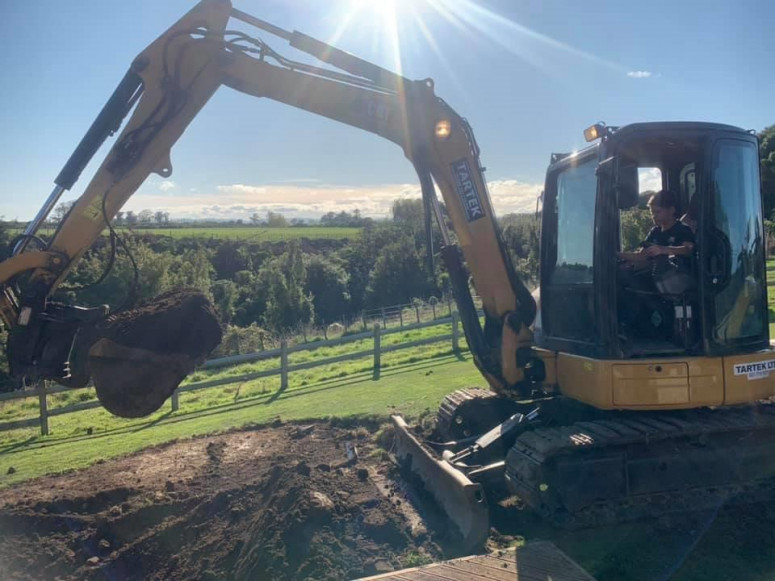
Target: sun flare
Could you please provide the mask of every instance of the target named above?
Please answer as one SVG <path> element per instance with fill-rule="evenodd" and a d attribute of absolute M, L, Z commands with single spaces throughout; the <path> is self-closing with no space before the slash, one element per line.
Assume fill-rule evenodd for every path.
<path fill-rule="evenodd" d="M 336 34 L 342 34 L 347 26 L 359 22 L 369 21 L 376 29 L 381 31 L 377 38 L 373 39 L 375 43 L 380 43 L 387 47 L 393 69 L 398 73 L 402 74 L 402 64 L 399 33 L 399 21 L 403 16 L 404 9 L 411 0 L 350 0 L 344 22 Z"/>
<path fill-rule="evenodd" d="M 356 12 L 367 11 L 371 11 L 379 15 L 386 16 L 390 16 L 395 15 L 396 11 L 400 4 L 404 4 L 404 0 L 350 0 L 350 9 Z"/>
<path fill-rule="evenodd" d="M 442 41 L 449 36 L 450 28 L 473 51 L 490 44 L 529 64 L 547 76 L 560 77 L 558 72 L 571 63 L 595 66 L 619 72 L 620 66 L 523 25 L 514 19 L 515 9 L 500 13 L 489 8 L 480 0 L 342 0 L 338 26 L 328 42 L 335 45 L 344 36 L 356 29 L 365 30 L 374 52 L 382 55 L 386 66 L 399 74 L 418 58 L 425 58 L 427 52 L 434 53 L 456 87 L 462 88 L 462 83 L 444 52 Z"/>

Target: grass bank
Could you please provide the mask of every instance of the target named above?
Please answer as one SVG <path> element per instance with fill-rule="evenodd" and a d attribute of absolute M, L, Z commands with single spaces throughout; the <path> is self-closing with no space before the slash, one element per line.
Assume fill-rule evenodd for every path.
<path fill-rule="evenodd" d="M 180 395 L 180 412 L 191 413 L 258 398 L 276 397 L 280 387 L 280 377 L 276 375 L 247 381 L 239 380 L 241 376 L 280 368 L 279 357 L 225 368 L 194 371 L 182 385 L 212 380 L 228 381 L 223 385 Z M 126 420 L 113 416 L 101 408 L 54 416 L 49 419 L 50 435 L 56 437 L 76 436 L 89 429 L 94 435 L 121 427 L 143 425 L 147 420 Z M 357 359 L 322 365 L 289 373 L 289 391 L 333 380 L 369 376 L 373 371 L 373 360 L 370 354 Z M 451 342 L 440 342 L 382 354 L 381 367 L 383 373 L 393 368 L 450 356 L 452 352 Z M 289 365 L 320 362 L 326 359 L 361 351 L 373 350 L 373 339 L 368 338 L 330 347 L 319 347 L 312 350 L 289 354 Z M 384 336 L 381 342 L 382 348 L 405 343 L 451 334 L 451 324 L 404 331 Z M 25 399 L 0 403 L 0 422 L 34 419 L 39 413 L 37 396 Z M 94 389 L 79 389 L 48 396 L 48 410 L 56 410 L 75 404 L 97 400 Z M 29 428 L 0 432 L 0 448 L 25 441 L 39 434 L 38 426 Z M 166 403 L 154 418 L 170 409 L 170 403 Z M 461 348 L 466 349 L 465 341 L 461 338 Z"/>
<path fill-rule="evenodd" d="M 99 461 L 131 453 L 153 445 L 184 438 L 269 422 L 278 417 L 284 420 L 306 420 L 330 418 L 377 417 L 387 419 L 391 413 L 400 413 L 413 418 L 427 410 L 435 410 L 442 397 L 453 390 L 472 385 L 481 385 L 482 381 L 469 356 L 446 355 L 421 362 L 393 366 L 384 371 L 380 380 L 373 380 L 370 373 L 357 373 L 347 377 L 304 385 L 292 385 L 282 391 L 277 390 L 245 399 L 227 402 L 201 409 L 186 406 L 185 395 L 181 396 L 181 409 L 177 412 L 159 412 L 142 420 L 124 420 L 110 416 L 103 410 L 92 410 L 51 419 L 64 422 L 77 417 L 78 429 L 67 434 L 53 423 L 51 436 L 31 435 L 18 441 L 8 442 L 0 448 L 0 487 L 31 478 L 85 467 Z M 87 431 L 99 415 L 109 416 L 112 426 L 88 435 Z"/>

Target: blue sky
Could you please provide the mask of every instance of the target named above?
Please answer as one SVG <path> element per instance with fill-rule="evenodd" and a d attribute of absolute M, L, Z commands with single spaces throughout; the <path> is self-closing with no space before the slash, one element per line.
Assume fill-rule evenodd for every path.
<path fill-rule="evenodd" d="M 471 122 L 479 143 L 496 212 L 527 211 L 534 207 L 551 151 L 569 151 L 583 146 L 582 129 L 599 120 L 615 125 L 639 121 L 672 120 L 716 121 L 758 130 L 775 122 L 775 109 L 768 101 L 775 92 L 771 24 L 775 19 L 775 3 L 768 0 L 720 0 L 625 2 L 618 0 L 232 0 L 235 7 L 287 29 L 296 29 L 324 41 L 337 37 L 336 46 L 415 79 L 433 77 L 437 93 Z M 417 195 L 416 177 L 399 148 L 375 136 L 265 100 L 259 100 L 221 88 L 172 151 L 173 174 L 168 181 L 152 175 L 124 209 L 168 210 L 173 218 L 237 218 L 272 209 L 290 216 L 314 217 L 326 211 L 359 208 L 367 215 L 386 216 L 394 198 Z M 52 188 L 53 180 L 135 56 L 195 3 L 187 0 L 0 0 L 0 116 L 0 214 L 7 219 L 31 219 Z M 104 148 L 64 200 L 77 198 L 106 152 Z M 279 38 L 261 34 L 275 50 L 291 58 L 303 58 Z"/>

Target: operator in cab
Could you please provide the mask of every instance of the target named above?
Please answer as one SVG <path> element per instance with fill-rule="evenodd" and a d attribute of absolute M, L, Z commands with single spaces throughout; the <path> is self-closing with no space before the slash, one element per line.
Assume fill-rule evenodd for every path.
<path fill-rule="evenodd" d="M 621 252 L 617 254 L 620 259 L 636 266 L 642 265 L 659 256 L 675 256 L 678 264 L 689 269 L 695 242 L 694 234 L 691 228 L 678 220 L 678 202 L 674 193 L 668 190 L 661 190 L 651 197 L 648 204 L 655 225 L 641 244 L 639 249 L 634 252 Z"/>
<path fill-rule="evenodd" d="M 694 233 L 690 227 L 678 220 L 678 200 L 673 192 L 662 190 L 651 197 L 648 204 L 655 225 L 635 252 L 618 252 L 620 262 L 619 281 L 621 291 L 618 298 L 618 310 L 620 323 L 631 331 L 624 333 L 632 338 L 660 340 L 686 345 L 694 340 L 693 325 L 689 325 L 684 318 L 674 320 L 677 305 L 688 313 L 686 306 L 691 305 L 692 299 L 686 294 L 696 286 L 692 265 L 695 242 Z"/>

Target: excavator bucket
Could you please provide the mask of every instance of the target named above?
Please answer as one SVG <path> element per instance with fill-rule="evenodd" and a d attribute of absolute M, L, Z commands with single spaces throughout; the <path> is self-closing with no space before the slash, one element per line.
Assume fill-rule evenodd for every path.
<path fill-rule="evenodd" d="M 101 403 L 107 410 L 118 416 L 132 418 L 145 416 L 157 410 L 175 390 L 183 379 L 217 346 L 221 339 L 221 331 L 215 311 L 205 296 L 198 291 L 171 291 L 155 298 L 136 309 L 119 313 L 108 318 L 91 331 L 86 365 Z"/>
<path fill-rule="evenodd" d="M 409 471 L 422 482 L 423 488 L 430 493 L 458 529 L 462 538 L 462 551 L 473 552 L 481 549 L 489 535 L 489 521 L 487 501 L 482 485 L 471 481 L 467 476 L 442 459 L 437 459 L 427 451 L 410 431 L 408 425 L 401 416 L 393 415 L 391 419 L 395 428 L 396 438 L 395 451 L 402 469 Z"/>
<path fill-rule="evenodd" d="M 196 364 L 193 359 L 185 355 L 162 355 L 143 349 L 124 347 L 108 339 L 101 339 L 90 349 L 88 363 L 100 403 L 111 413 L 120 417 L 133 418 L 149 415 L 161 407 L 166 399 L 171 396 L 182 380 L 192 371 Z"/>

